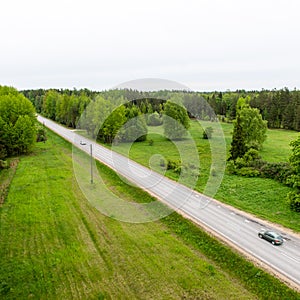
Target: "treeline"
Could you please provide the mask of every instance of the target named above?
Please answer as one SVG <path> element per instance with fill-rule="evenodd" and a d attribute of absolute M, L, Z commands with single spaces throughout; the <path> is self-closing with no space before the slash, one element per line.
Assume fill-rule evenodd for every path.
<path fill-rule="evenodd" d="M 4 159 L 11 156 L 27 153 L 31 150 L 36 140 L 36 134 L 37 128 L 36 124 L 35 111 L 34 107 L 31 102 L 27 99 L 15 89 L 7 86 L 0 86 L 0 169 L 5 166 Z"/>
<path fill-rule="evenodd" d="M 159 98 L 150 97 L 149 94 L 144 94 L 136 91 L 128 90 L 123 91 L 117 90 L 98 93 L 88 93 L 84 90 L 73 92 L 68 91 L 48 90 L 43 95 L 42 90 L 22 92 L 34 103 L 38 112 L 47 117 L 69 127 L 85 129 L 91 136 L 99 141 L 110 144 L 112 143 L 125 142 L 142 141 L 146 140 L 148 129 L 147 125 L 152 126 L 158 126 L 164 124 L 166 137 L 176 139 L 180 139 L 186 134 L 185 130 L 189 125 L 189 117 L 177 94 L 170 98 L 174 104 Z M 170 119 L 163 118 L 163 115 L 167 115 L 176 121 L 172 123 Z M 176 123 L 182 124 L 178 127 Z"/>
<path fill-rule="evenodd" d="M 165 101 L 171 98 L 175 98 L 183 104 L 187 110 L 190 118 L 196 118 L 204 120 L 213 120 L 217 117 L 223 121 L 228 121 L 230 122 L 236 118 L 236 105 L 239 98 L 244 97 L 249 97 L 251 107 L 259 109 L 264 120 L 266 120 L 269 128 L 280 128 L 300 131 L 300 91 L 284 89 L 277 90 L 247 91 L 242 90 L 221 92 L 209 92 L 169 91 L 165 90 L 152 92 L 142 92 L 135 90 L 128 89 L 120 90 L 119 89 L 97 92 L 86 89 L 76 90 L 61 89 L 59 90 L 30 90 L 22 91 L 25 96 L 30 99 L 36 108 L 37 112 L 68 126 L 74 127 L 85 107 L 99 96 L 115 104 L 133 101 L 142 113 L 161 112 L 163 108 L 163 101 L 156 99 L 161 99 Z M 49 98 L 49 93 L 61 99 L 56 101 Z M 146 104 L 144 99 L 148 99 Z M 47 102 L 44 98 L 48 98 Z"/>

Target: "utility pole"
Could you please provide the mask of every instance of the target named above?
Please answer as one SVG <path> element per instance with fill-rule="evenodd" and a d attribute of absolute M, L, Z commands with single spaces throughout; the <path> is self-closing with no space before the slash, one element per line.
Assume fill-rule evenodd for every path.
<path fill-rule="evenodd" d="M 93 184 L 93 157 L 92 148 L 92 144 L 90 144 L 90 165 L 91 179 L 91 184 Z"/>

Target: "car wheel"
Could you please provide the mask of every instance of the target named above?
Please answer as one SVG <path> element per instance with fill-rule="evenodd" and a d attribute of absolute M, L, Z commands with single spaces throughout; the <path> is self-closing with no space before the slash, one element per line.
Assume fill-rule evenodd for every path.
<path fill-rule="evenodd" d="M 274 245 L 275 245 L 275 242 L 274 241 L 270 242 Z"/>
<path fill-rule="evenodd" d="M 258 235 L 260 239 L 261 238 L 264 237 L 260 234 Z"/>

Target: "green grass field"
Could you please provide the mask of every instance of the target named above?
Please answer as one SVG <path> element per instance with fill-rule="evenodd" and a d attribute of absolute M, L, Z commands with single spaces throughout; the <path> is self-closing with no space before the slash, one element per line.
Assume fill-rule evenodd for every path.
<path fill-rule="evenodd" d="M 49 140 L 45 143 L 39 143 L 31 155 L 22 157 L 10 186 L 8 197 L 0 208 L 0 299 L 259 299 L 299 299 L 299 295 L 269 275 L 258 269 L 175 213 L 160 221 L 142 224 L 123 223 L 103 215 L 90 205 L 79 189 L 72 170 L 71 145 L 49 131 Z M 134 187 L 129 187 L 113 172 L 99 164 L 98 167 L 108 186 L 119 186 L 118 191 L 134 201 L 136 195 L 143 193 L 144 201 L 151 201 L 151 197 Z"/>
<path fill-rule="evenodd" d="M 225 172 L 220 186 L 215 196 L 216 199 L 256 215 L 267 220 L 280 224 L 299 232 L 300 230 L 300 218 L 299 214 L 290 210 L 286 200 L 286 195 L 291 189 L 284 185 L 271 179 L 257 178 L 249 178 L 232 175 Z M 159 166 L 159 160 L 154 164 L 152 158 L 160 154 L 166 158 L 175 160 L 180 158 L 179 150 L 169 141 L 162 136 L 163 131 L 162 127 L 152 127 L 151 131 L 156 132 L 149 135 L 148 140 L 153 139 L 153 145 L 149 146 L 149 141 L 135 143 L 131 145 L 121 144 L 113 147 L 113 150 L 117 151 L 148 167 L 152 167 L 159 172 L 164 172 Z M 267 139 L 261 152 L 263 159 L 273 162 L 287 161 L 291 151 L 289 143 L 297 138 L 299 133 L 293 131 L 277 130 L 267 130 Z M 202 130 L 199 126 L 196 121 L 192 121 L 190 131 L 199 153 L 200 167 L 200 176 L 194 188 L 203 193 L 211 171 L 211 155 L 209 140 L 202 139 Z M 221 123 L 222 127 L 227 151 L 227 158 L 230 147 L 233 124 Z M 177 179 L 178 175 L 171 171 L 167 171 L 165 175 L 173 179 Z M 202 122 L 204 128 L 211 125 L 209 122 Z M 183 139 L 180 143 L 184 145 L 185 141 Z M 189 156 L 184 159 L 189 160 Z"/>

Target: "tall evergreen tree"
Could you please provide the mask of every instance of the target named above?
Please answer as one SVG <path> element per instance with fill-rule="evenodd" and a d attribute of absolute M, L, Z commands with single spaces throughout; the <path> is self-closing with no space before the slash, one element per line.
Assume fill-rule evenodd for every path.
<path fill-rule="evenodd" d="M 245 142 L 245 133 L 243 128 L 241 124 L 241 119 L 239 113 L 234 123 L 234 127 L 231 145 L 230 151 L 230 155 L 229 160 L 234 160 L 234 161 L 239 157 L 243 157 L 245 153 L 246 153 L 248 149 Z"/>

